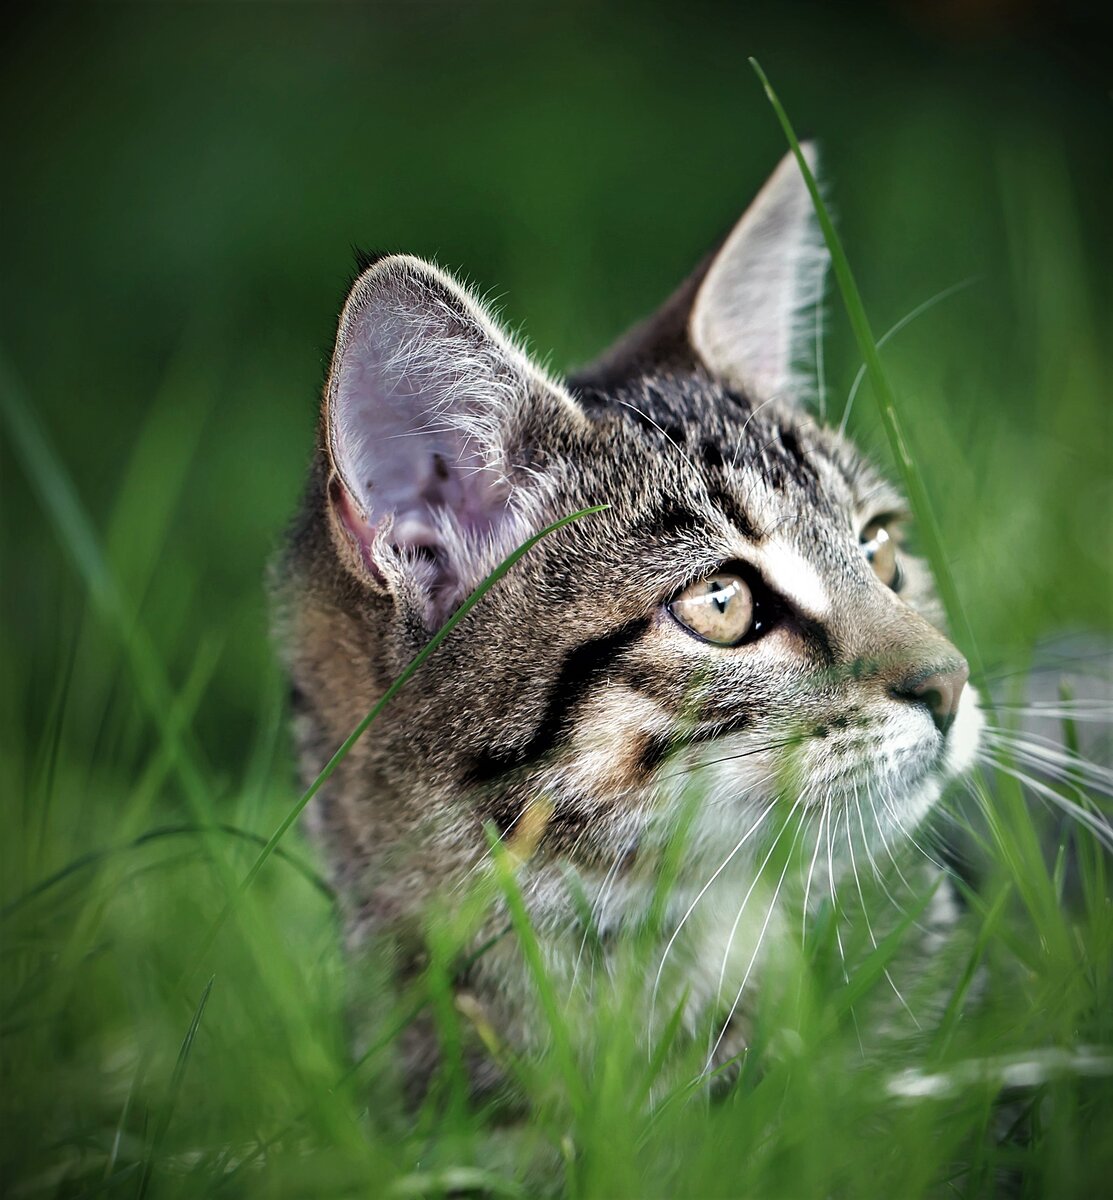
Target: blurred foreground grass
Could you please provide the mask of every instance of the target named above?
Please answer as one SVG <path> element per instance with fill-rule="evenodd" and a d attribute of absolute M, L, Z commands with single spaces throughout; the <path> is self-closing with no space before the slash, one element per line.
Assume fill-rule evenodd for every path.
<path fill-rule="evenodd" d="M 982 658 L 1003 671 L 1022 670 L 1037 640 L 1068 629 L 1111 631 L 1110 233 L 1102 199 L 1109 161 L 1108 112 L 1096 115 L 1088 74 L 1023 41 L 947 46 L 916 37 L 894 20 L 846 18 L 803 6 L 694 19 L 482 10 L 487 22 L 436 6 L 402 10 L 96 10 L 23 18 L 4 45 L 6 284 L 0 299 L 0 539 L 0 786 L 3 795 L 2 1172 L 11 1195 L 382 1195 L 437 1195 L 472 1183 L 511 1193 L 522 1184 L 486 1118 L 449 1097 L 412 1127 L 368 1086 L 378 1060 L 347 1082 L 346 967 L 311 849 L 291 834 L 201 963 L 201 942 L 234 885 L 295 799 L 285 740 L 282 687 L 267 644 L 262 569 L 302 484 L 324 356 L 355 243 L 431 254 L 505 296 L 506 311 L 559 366 L 586 357 L 667 292 L 744 205 L 782 151 L 781 135 L 744 61 L 756 52 L 800 126 L 822 139 L 831 194 L 874 326 L 880 333 L 940 290 L 974 280 L 893 337 L 884 354 Z M 1059 879 L 1034 857 L 1026 810 L 1002 787 L 982 895 L 966 919 L 987 975 L 985 1004 L 881 1056 L 864 1054 L 824 932 L 785 983 L 736 1096 L 718 1107 L 637 1089 L 642 1065 L 618 993 L 588 1032 L 596 1047 L 576 1088 L 547 1060 L 530 1079 L 539 1133 L 579 1196 L 991 1194 L 996 1170 L 1023 1167 L 1028 1195 L 1098 1195 L 1113 1165 L 1111 915 L 1101 860 L 1084 844 L 1078 908 L 1058 904 Z M 1011 1061 L 1053 1063 L 1012 1108 L 1032 1143 L 996 1148 L 993 1108 Z M 858 365 L 836 302 L 824 346 L 824 401 L 837 420 Z M 884 442 L 863 389 L 850 428 L 884 460 Z M 963 965 L 938 980 L 957 996 Z"/>

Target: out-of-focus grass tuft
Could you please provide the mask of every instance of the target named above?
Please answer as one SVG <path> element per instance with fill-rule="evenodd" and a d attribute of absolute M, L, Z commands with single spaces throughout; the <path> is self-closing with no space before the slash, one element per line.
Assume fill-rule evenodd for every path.
<path fill-rule="evenodd" d="M 892 905 L 866 875 L 839 923 L 828 909 L 758 1003 L 752 1049 L 730 1096 L 716 1105 L 688 1086 L 706 1047 L 647 1060 L 629 1001 L 648 968 L 638 948 L 596 1011 L 563 1013 L 590 1053 L 561 1038 L 519 1080 L 536 1114 L 528 1129 L 508 1129 L 464 1100 L 451 1063 L 426 1110 L 411 1120 L 388 1086 L 393 1033 L 428 1001 L 448 1049 L 463 1039 L 467 1017 L 445 1002 L 455 931 L 446 923 L 428 977 L 385 1014 L 365 1061 L 353 1070 L 345 999 L 377 981 L 351 978 L 316 855 L 292 829 L 203 954 L 205 940 L 297 795 L 285 740 L 283 688 L 267 642 L 261 570 L 297 497 L 312 437 L 315 386 L 354 241 L 433 253 L 511 291 L 506 306 L 561 363 L 585 356 L 662 295 L 748 197 L 782 149 L 774 123 L 740 63 L 757 51 L 797 119 L 815 111 L 835 207 L 875 330 L 887 328 L 937 291 L 976 278 L 893 336 L 882 355 L 970 629 L 991 676 L 1023 671 L 1039 639 L 1067 630 L 1110 632 L 1110 349 L 1104 230 L 1087 189 L 1096 169 L 1067 85 L 1046 109 L 986 102 L 954 60 L 926 63 L 896 31 L 864 33 L 853 59 L 877 64 L 856 95 L 823 66 L 855 38 L 811 9 L 814 30 L 797 54 L 778 53 L 776 20 L 718 37 L 637 25 L 585 52 L 571 26 L 549 28 L 545 60 L 511 35 L 442 27 L 415 68 L 425 27 L 286 16 L 262 39 L 246 16 L 221 13 L 207 33 L 185 18 L 86 16 L 73 44 L 30 22 L 4 83 L 8 99 L 37 94 L 30 81 L 55 54 L 58 83 L 11 141 L 5 211 L 28 235 L 15 241 L 0 316 L 2 611 L 0 638 L 1 1167 L 9 1195 L 535 1195 L 528 1164 L 572 1196 L 989 1196 L 1007 1175 L 1026 1196 L 1100 1195 L 1113 1167 L 1113 933 L 1105 854 L 1079 823 L 1067 827 L 1070 850 L 1048 860 L 1041 800 L 991 772 L 965 801 L 981 873 L 953 949 L 928 966 L 908 1005 L 945 998 L 918 1034 L 880 1047 L 857 1018 L 890 986 L 854 908 Z M 832 304 L 824 368 L 828 412 L 837 421 L 859 364 L 844 320 Z M 865 383 L 849 427 L 882 461 L 887 448 Z M 1015 47 L 1016 78 L 985 62 L 982 78 L 1016 84 L 1034 62 Z M 481 102 L 461 47 L 489 56 Z M 1067 799 L 1105 803 L 1086 779 L 1056 785 Z M 887 882 L 913 913 L 920 899 Z"/>

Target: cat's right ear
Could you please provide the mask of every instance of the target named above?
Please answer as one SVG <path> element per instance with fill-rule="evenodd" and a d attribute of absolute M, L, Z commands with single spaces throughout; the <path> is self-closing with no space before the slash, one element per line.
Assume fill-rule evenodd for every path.
<path fill-rule="evenodd" d="M 798 369 L 807 352 L 814 349 L 815 308 L 821 301 L 828 257 L 814 213 L 812 198 L 793 153 L 787 153 L 733 229 L 658 311 L 629 331 L 604 356 L 572 376 L 575 386 L 604 392 L 631 378 L 663 368 L 684 371 L 700 366 L 757 402 L 777 397 L 791 401 L 807 390 L 807 376 Z M 806 142 L 800 149 L 814 174 L 818 160 L 814 145 Z"/>
<path fill-rule="evenodd" d="M 438 268 L 413 257 L 397 255 L 378 260 L 358 277 L 343 308 L 325 395 L 324 428 L 330 471 L 327 502 L 334 543 L 345 565 L 374 589 L 387 592 L 433 630 L 503 557 L 535 531 L 539 485 L 535 473 L 520 470 L 521 459 L 530 457 L 528 428 L 540 419 L 549 428 L 584 420 L 572 400 L 544 375 L 497 325 L 479 301 Z"/>
<path fill-rule="evenodd" d="M 787 153 L 714 256 L 694 297 L 688 320 L 688 335 L 692 347 L 710 372 L 743 390 L 752 400 L 791 399 L 800 391 L 805 380 L 797 370 L 806 350 L 814 350 L 814 312 L 821 300 L 829 256 L 816 219 L 813 201 L 794 153 Z M 805 141 L 800 150 L 814 176 L 818 168 L 815 144 Z"/>

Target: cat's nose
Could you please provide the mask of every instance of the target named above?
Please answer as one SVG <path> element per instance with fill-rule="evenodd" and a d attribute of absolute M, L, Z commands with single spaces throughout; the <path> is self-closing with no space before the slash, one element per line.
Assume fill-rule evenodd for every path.
<path fill-rule="evenodd" d="M 964 659 L 957 664 L 909 678 L 892 692 L 895 698 L 924 705 L 928 710 L 937 729 L 945 736 L 953 723 L 957 713 L 963 689 L 968 679 L 969 669 Z"/>

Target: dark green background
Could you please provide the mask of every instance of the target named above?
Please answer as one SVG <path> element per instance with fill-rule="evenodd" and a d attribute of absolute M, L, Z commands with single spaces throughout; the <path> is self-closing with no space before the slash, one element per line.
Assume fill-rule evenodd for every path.
<path fill-rule="evenodd" d="M 28 10 L 6 18 L 0 89 L 3 130 L 4 285 L 0 297 L 0 346 L 10 375 L 40 419 L 174 679 L 183 678 L 202 639 L 219 641 L 219 666 L 195 724 L 210 756 L 233 767 L 273 680 L 265 637 L 264 564 L 298 495 L 336 312 L 353 268 L 352 245 L 432 255 L 496 298 L 505 315 L 557 369 L 589 356 L 668 291 L 744 207 L 785 146 L 746 56 L 759 57 L 801 131 L 821 139 L 829 192 L 873 322 L 879 333 L 938 290 L 970 277 L 978 282 L 921 319 L 893 344 L 891 364 L 987 658 L 1009 657 L 1037 631 L 1107 623 L 1108 393 L 1110 87 L 1107 28 L 1068 10 L 1022 4 L 562 6 L 414 3 L 406 6 L 150 5 Z M 32 740 L 74 645 L 85 592 L 7 445 L 2 455 L 3 635 L 27 686 L 5 697 L 7 730 Z M 836 413 L 857 363 L 836 296 L 826 363 Z M 1052 520 L 1075 579 L 1049 578 L 1024 555 L 1034 526 Z M 107 706 L 129 702 L 110 686 L 77 707 L 73 734 L 95 739 Z M 1032 497 L 1029 477 L 1048 457 L 1068 488 L 1059 513 Z M 1039 618 L 1011 626 L 1016 587 Z M 884 456 L 862 396 L 863 440 Z M 110 652 L 92 664 L 114 679 Z M 1059 380 L 1070 392 L 1058 425 Z"/>
<path fill-rule="evenodd" d="M 786 146 L 747 56 L 758 56 L 800 131 L 821 140 L 828 193 L 877 335 L 947 288 L 971 283 L 918 318 L 882 350 L 912 452 L 935 511 L 972 640 L 960 648 L 1021 683 L 1034 646 L 1065 631 L 1113 633 L 1110 29 L 1081 10 L 1020 0 L 874 5 L 501 6 L 457 4 L 23 7 L 0 17 L 0 919 L 0 1176 L 22 1195 L 134 1195 L 209 1196 L 233 1157 L 287 1129 L 292 1137 L 225 1194 L 295 1196 L 459 1193 L 424 1174 L 490 1159 L 483 1113 L 411 1123 L 388 1107 L 365 1118 L 366 1094 L 392 1046 L 348 1086 L 352 1000 L 374 998 L 377 973 L 348 970 L 332 905 L 313 880 L 314 852 L 293 828 L 215 941 L 208 940 L 265 839 L 296 806 L 281 682 L 268 636 L 263 571 L 301 490 L 334 323 L 359 247 L 432 255 L 488 293 L 556 369 L 588 357 L 665 296 L 743 210 Z M 602 1084 L 566 1111 L 551 1055 L 529 1093 L 553 1143 L 579 1153 L 574 1195 L 934 1195 L 944 1177 L 966 1197 L 994 1191 L 997 1154 L 991 1089 L 972 1088 L 941 1104 L 894 1105 L 886 1089 L 889 1070 L 1111 1041 L 1109 894 L 1096 844 L 1077 842 L 1084 912 L 1065 910 L 1031 824 L 998 773 L 988 876 L 1015 890 L 1016 904 L 969 914 L 984 950 L 986 1006 L 955 1007 L 958 1024 L 929 1031 L 932 1058 L 911 1047 L 869 1065 L 839 999 L 847 974 L 836 920 L 809 932 L 787 1024 L 736 1105 L 672 1104 L 662 1121 L 628 1102 L 646 1055 L 620 989 L 583 1020 Z M 1110 1177 L 1109 1080 L 1063 1079 L 1025 1160 L 1030 1195 L 1092 1197 Z M 859 362 L 837 294 L 831 295 L 825 362 L 830 411 L 838 418 Z M 889 455 L 868 386 L 854 408 L 853 434 L 884 463 Z M 210 972 L 214 990 L 184 1076 L 174 1066 Z M 1108 777 L 1090 768 L 1097 802 L 1109 794 Z"/>

